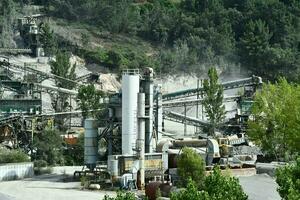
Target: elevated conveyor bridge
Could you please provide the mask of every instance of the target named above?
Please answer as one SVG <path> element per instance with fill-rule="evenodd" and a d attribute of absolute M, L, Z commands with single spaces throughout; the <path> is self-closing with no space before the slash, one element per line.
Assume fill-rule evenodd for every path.
<path fill-rule="evenodd" d="M 223 89 L 226 90 L 238 88 L 246 86 L 254 85 L 258 85 L 262 84 L 262 80 L 260 77 L 254 76 L 253 77 L 226 82 L 222 83 Z M 162 96 L 163 101 L 166 101 L 184 98 L 195 96 L 204 92 L 204 88 L 202 87 L 199 88 L 196 88 L 190 89 L 164 94 Z"/>

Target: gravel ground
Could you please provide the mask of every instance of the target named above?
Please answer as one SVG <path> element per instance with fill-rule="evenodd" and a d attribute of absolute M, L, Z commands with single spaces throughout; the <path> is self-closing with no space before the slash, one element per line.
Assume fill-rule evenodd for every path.
<path fill-rule="evenodd" d="M 112 196 L 116 196 L 114 192 L 106 191 L 86 191 L 80 190 L 80 182 L 61 182 L 62 176 L 63 175 L 53 174 L 51 175 L 45 175 L 23 180 L 3 182 L 0 182 L 0 200 L 56 200 L 102 200 L 105 194 Z M 280 200 L 280 197 L 276 190 L 277 185 L 274 179 L 264 173 L 259 175 L 252 176 L 246 177 L 239 177 L 240 183 L 245 191 L 248 195 L 250 200 Z M 64 173 L 69 174 L 68 172 L 71 172 L 71 168 L 61 169 L 63 168 L 59 168 L 54 171 L 59 172 L 64 171 Z"/>
<path fill-rule="evenodd" d="M 45 175 L 23 180 L 12 181 L 4 182 L 0 182 L 0 200 L 86 200 L 101 200 L 107 194 L 114 197 L 115 193 L 114 192 L 102 191 L 86 191 L 80 190 L 80 182 L 68 182 L 68 183 L 60 181 L 62 176 L 54 174 L 52 175 Z"/>
<path fill-rule="evenodd" d="M 240 183 L 242 186 L 244 190 L 248 195 L 249 196 L 249 200 L 279 200 L 281 199 L 277 191 L 276 192 L 277 184 L 273 178 L 268 175 L 264 174 L 258 174 L 258 175 L 246 177 L 239 177 Z"/>

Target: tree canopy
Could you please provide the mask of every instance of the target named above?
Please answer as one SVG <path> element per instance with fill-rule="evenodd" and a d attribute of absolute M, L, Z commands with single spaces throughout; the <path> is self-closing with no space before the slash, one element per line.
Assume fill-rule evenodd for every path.
<path fill-rule="evenodd" d="M 89 116 L 90 117 L 97 117 L 97 115 L 101 112 L 100 109 L 103 108 L 103 104 L 101 102 L 101 98 L 105 97 L 104 96 L 104 93 L 101 91 L 96 89 L 94 85 L 91 84 L 86 86 L 81 86 L 78 93 L 77 98 L 77 100 L 79 104 L 80 109 L 83 111 L 83 117 L 85 118 Z"/>
<path fill-rule="evenodd" d="M 250 137 L 256 144 L 260 146 L 265 153 L 272 158 L 280 159 L 282 160 L 289 159 L 286 155 L 297 155 L 300 151 L 300 134 L 299 136 L 300 128 L 300 86 L 298 85 L 290 84 L 284 79 L 280 79 L 276 84 L 264 84 L 262 90 L 256 94 L 254 101 L 252 112 L 253 112 L 253 119 L 249 121 L 248 133 Z"/>
<path fill-rule="evenodd" d="M 276 171 L 276 182 L 277 182 L 279 186 L 277 190 L 282 198 L 282 199 L 287 200 L 296 200 L 300 199 L 300 181 L 299 183 L 300 177 L 300 158 L 298 158 L 295 163 L 288 164 L 287 166 L 279 168 Z"/>
<path fill-rule="evenodd" d="M 290 80 L 298 80 L 299 63 L 300 41 L 300 2 L 295 0 L 250 0 L 246 1 L 232 0 L 214 0 L 210 1 L 196 0 L 183 0 L 179 1 L 167 0 L 149 0 L 145 1 L 129 0 L 117 0 L 113 1 L 107 0 L 100 1 L 96 0 L 82 1 L 70 0 L 36 1 L 36 3 L 47 5 L 49 14 L 69 20 L 88 24 L 115 34 L 129 34 L 160 45 L 160 51 L 156 58 L 160 69 L 166 72 L 183 69 L 187 71 L 202 72 L 203 65 L 231 65 L 238 64 L 256 74 L 272 80 L 279 76 L 285 76 Z M 188 59 L 181 59 L 181 63 L 177 62 L 183 54 L 176 54 L 177 47 L 183 47 L 187 51 Z"/>

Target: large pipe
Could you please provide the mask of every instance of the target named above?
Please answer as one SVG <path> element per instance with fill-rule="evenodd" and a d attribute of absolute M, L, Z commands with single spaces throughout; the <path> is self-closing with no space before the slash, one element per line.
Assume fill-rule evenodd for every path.
<path fill-rule="evenodd" d="M 160 89 L 161 88 L 156 87 L 156 98 L 155 96 L 156 105 L 155 110 L 156 108 L 155 117 L 155 124 L 157 136 L 157 144 L 160 140 L 161 141 L 162 136 L 162 132 L 163 116 L 163 112 L 162 99 L 162 95 Z"/>
<path fill-rule="evenodd" d="M 144 188 L 145 184 L 145 175 L 144 164 L 145 156 L 144 158 L 145 150 L 145 94 L 143 93 L 139 93 L 138 96 L 138 138 L 137 140 L 139 165 L 140 172 L 141 188 L 142 189 Z"/>
<path fill-rule="evenodd" d="M 148 153 L 152 153 L 154 144 L 153 143 L 153 110 L 154 106 L 153 97 L 154 90 L 153 75 L 153 69 L 149 68 L 147 69 L 146 69 L 144 74 L 145 76 L 144 87 L 146 106 L 146 115 L 149 117 L 146 119 L 145 136 L 145 152 Z"/>
<path fill-rule="evenodd" d="M 78 92 L 74 90 L 64 89 L 66 88 L 57 87 L 48 85 L 38 84 L 40 83 L 35 83 L 33 84 L 39 87 L 54 91 L 56 91 L 67 94 L 72 95 L 77 95 L 78 93 Z"/>

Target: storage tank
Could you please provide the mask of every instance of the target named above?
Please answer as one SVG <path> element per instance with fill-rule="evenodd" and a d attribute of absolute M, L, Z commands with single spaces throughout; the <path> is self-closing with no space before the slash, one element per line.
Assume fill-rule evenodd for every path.
<path fill-rule="evenodd" d="M 84 128 L 85 126 L 84 143 L 84 164 L 91 170 L 93 170 L 96 166 L 96 165 L 98 158 L 98 142 L 97 138 L 98 134 L 98 126 L 97 120 L 93 119 L 87 119 L 86 118 Z"/>
<path fill-rule="evenodd" d="M 122 154 L 125 155 L 133 155 L 133 150 L 132 150 L 136 141 L 137 135 L 137 104 L 139 89 L 139 71 L 137 70 L 125 70 L 127 71 L 123 71 L 122 80 Z"/>

